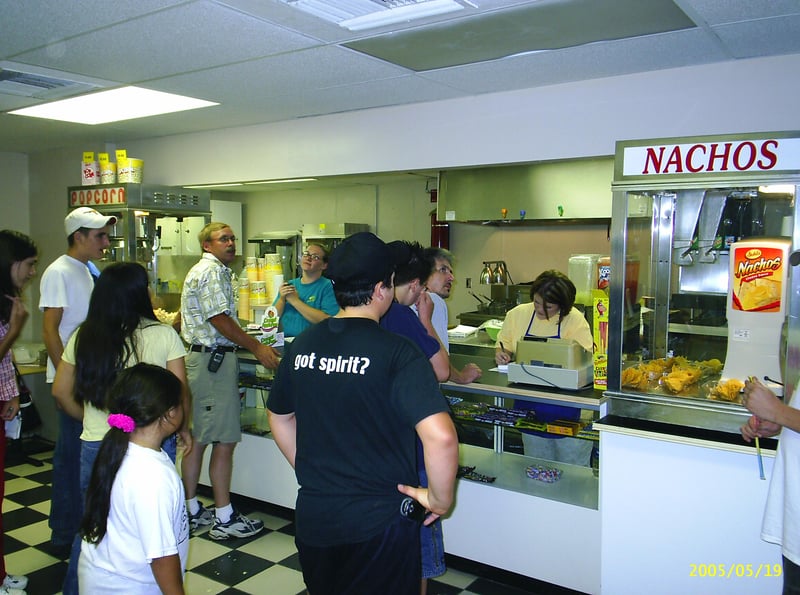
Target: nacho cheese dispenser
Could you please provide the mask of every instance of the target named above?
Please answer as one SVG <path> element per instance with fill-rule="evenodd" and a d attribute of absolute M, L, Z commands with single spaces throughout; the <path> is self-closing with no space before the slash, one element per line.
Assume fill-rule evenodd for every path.
<path fill-rule="evenodd" d="M 741 378 L 752 374 L 767 385 L 778 395 L 782 394 L 782 385 L 778 383 L 782 376 L 779 354 L 779 338 L 787 313 L 786 287 L 788 283 L 789 257 L 792 242 L 787 238 L 758 238 L 733 242 L 730 247 L 730 272 L 726 314 L 728 331 L 727 350 L 722 378 Z"/>

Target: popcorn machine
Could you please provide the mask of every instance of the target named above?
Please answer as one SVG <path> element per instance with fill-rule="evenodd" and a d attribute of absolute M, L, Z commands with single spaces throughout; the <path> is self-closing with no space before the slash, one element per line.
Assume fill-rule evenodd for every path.
<path fill-rule="evenodd" d="M 609 412 L 616 415 L 736 433 L 748 413 L 741 404 L 740 390 L 746 377 L 755 375 L 778 394 L 790 394 L 800 371 L 800 358 L 786 345 L 787 332 L 796 351 L 800 350 L 800 271 L 788 262 L 800 238 L 795 202 L 800 183 L 800 133 L 776 132 L 617 142 L 613 188 L 608 370 Z M 634 301 L 625 289 L 628 267 L 614 264 L 639 261 L 639 291 Z"/>
<path fill-rule="evenodd" d="M 133 183 L 120 183 L 68 188 L 68 207 L 89 206 L 104 214 L 113 215 L 118 218 L 110 233 L 110 245 L 104 260 L 98 263 L 99 268 L 116 261 L 137 261 L 147 268 L 154 294 L 162 308 L 177 310 L 183 278 L 200 256 L 197 234 L 210 219 L 210 195 L 208 191 L 179 188 L 151 186 Z"/>

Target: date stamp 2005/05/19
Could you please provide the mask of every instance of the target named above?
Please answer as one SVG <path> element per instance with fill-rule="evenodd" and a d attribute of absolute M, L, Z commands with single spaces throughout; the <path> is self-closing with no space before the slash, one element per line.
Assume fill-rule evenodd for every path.
<path fill-rule="evenodd" d="M 715 564 L 690 564 L 690 577 L 709 578 L 745 578 L 778 577 L 782 576 L 782 565 L 778 563 L 769 564 L 765 563 L 758 564 L 744 563 L 727 564 L 723 563 Z"/>

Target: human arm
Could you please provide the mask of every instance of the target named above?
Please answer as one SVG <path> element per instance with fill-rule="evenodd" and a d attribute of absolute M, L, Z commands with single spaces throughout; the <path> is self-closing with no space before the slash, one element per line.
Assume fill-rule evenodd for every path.
<path fill-rule="evenodd" d="M 209 321 L 219 333 L 234 343 L 248 350 L 258 359 L 261 364 L 270 369 L 276 369 L 279 362 L 278 353 L 274 348 L 263 344 L 245 332 L 233 318 L 223 312 L 210 318 Z"/>
<path fill-rule="evenodd" d="M 165 595 L 184 595 L 183 580 L 180 559 L 177 554 L 152 559 L 151 564 L 151 569 L 155 579 L 161 591 Z"/>
<path fill-rule="evenodd" d="M 58 368 L 64 348 L 59 332 L 59 328 L 63 315 L 63 308 L 53 307 L 45 307 L 43 313 L 43 329 L 42 336 L 48 356 L 56 369 Z"/>
<path fill-rule="evenodd" d="M 0 360 L 12 349 L 13 345 L 18 338 L 28 316 L 27 310 L 21 298 L 17 296 L 13 297 L 5 295 L 4 298 L 12 302 L 9 318 L 8 330 L 0 341 Z"/>
<path fill-rule="evenodd" d="M 304 319 L 313 324 L 315 324 L 330 317 L 330 315 L 322 310 L 309 305 L 301 299 L 295 287 L 289 284 L 284 284 L 280 289 L 280 297 L 279 302 L 283 300 L 294 308 Z M 280 315 L 282 308 L 278 306 Z"/>
<path fill-rule="evenodd" d="M 62 358 L 57 368 L 52 388 L 52 393 L 59 408 L 73 418 L 79 421 L 83 421 L 83 405 L 77 401 L 74 394 L 75 374 L 75 366 L 69 363 Z"/>
<path fill-rule="evenodd" d="M 423 488 L 398 484 L 398 491 L 415 499 L 426 509 L 435 515 L 440 516 L 447 513 L 453 503 L 456 474 L 458 466 L 458 440 L 455 428 L 448 413 L 442 412 L 428 416 L 417 423 L 416 430 L 423 446 L 425 467 L 428 477 L 428 488 Z M 431 523 L 435 518 L 426 520 Z"/>
<path fill-rule="evenodd" d="M 432 301 L 428 292 L 422 292 L 416 302 L 418 319 L 430 337 L 435 339 L 439 345 L 439 350 L 429 358 L 438 382 L 445 382 L 450 379 L 452 368 L 450 362 L 449 355 L 442 344 L 442 342 L 436 331 L 432 322 L 432 318 L 434 306 Z"/>
<path fill-rule="evenodd" d="M 189 422 L 192 410 L 191 399 L 191 395 L 188 386 L 185 369 L 185 359 L 182 357 L 166 361 L 166 369 L 171 372 L 181 381 L 182 388 L 181 397 L 181 402 L 184 412 L 182 425 L 177 431 L 180 440 L 183 446 L 183 452 L 184 456 L 190 452 L 193 446 L 193 438 L 189 426 Z"/>
<path fill-rule="evenodd" d="M 476 363 L 468 363 L 460 370 L 451 364 L 450 365 L 450 381 L 459 384 L 468 384 L 478 379 L 483 374 L 481 369 Z"/>
<path fill-rule="evenodd" d="M 278 446 L 282 453 L 293 468 L 295 467 L 296 447 L 296 418 L 294 413 L 284 414 L 277 414 L 268 409 L 268 418 L 271 432 L 274 440 Z"/>
<path fill-rule="evenodd" d="M 786 427 L 796 432 L 800 432 L 800 411 L 786 404 L 775 396 L 776 395 L 757 379 L 752 379 L 745 382 L 743 401 L 744 405 L 758 420 L 749 420 L 746 425 L 742 427 L 742 435 L 746 440 L 755 436 L 764 437 L 776 434 L 779 427 Z"/>

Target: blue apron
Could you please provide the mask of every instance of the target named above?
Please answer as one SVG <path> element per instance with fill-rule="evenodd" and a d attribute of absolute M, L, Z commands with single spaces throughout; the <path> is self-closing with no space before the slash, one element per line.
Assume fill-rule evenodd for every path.
<path fill-rule="evenodd" d="M 580 419 L 581 412 L 578 408 L 531 402 L 529 401 L 515 400 L 514 407 L 520 410 L 532 410 L 535 412 L 536 420 L 540 422 L 550 422 L 558 419 L 570 421 L 576 421 Z M 561 316 L 559 319 L 556 334 L 550 337 L 546 337 L 533 334 L 531 331 L 535 316 L 535 312 L 533 313 L 524 337 L 534 337 L 542 339 L 551 338 L 561 338 Z M 523 433 L 542 436 L 549 438 L 559 439 L 565 436 L 556 435 L 532 430 L 519 430 Z"/>

